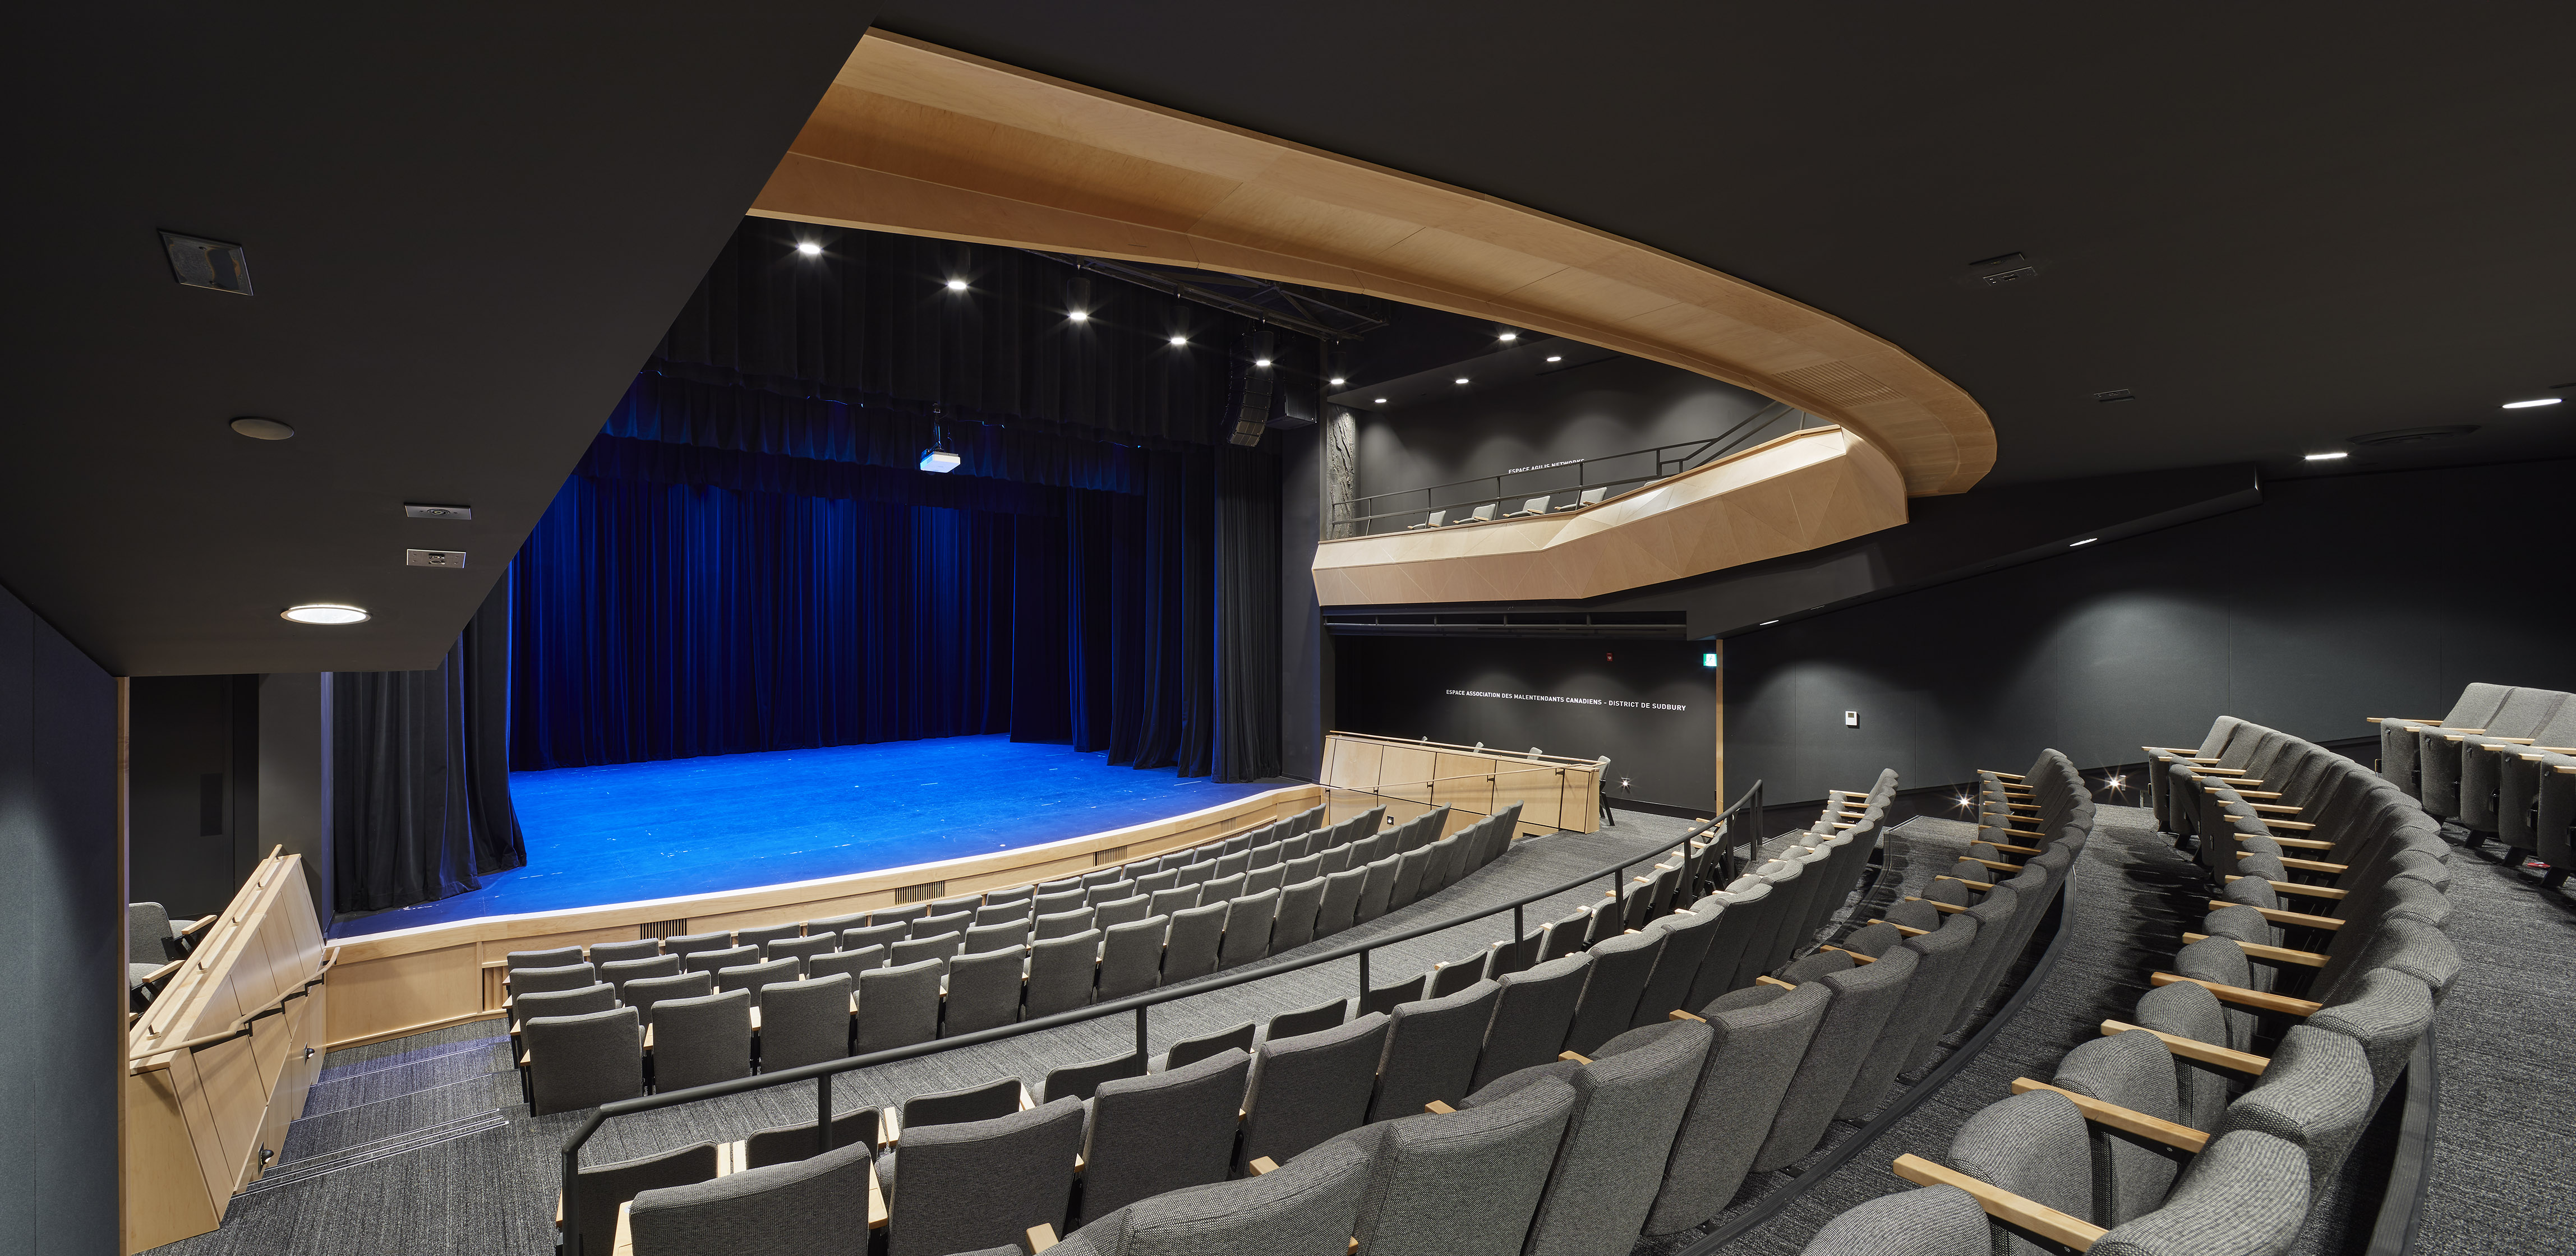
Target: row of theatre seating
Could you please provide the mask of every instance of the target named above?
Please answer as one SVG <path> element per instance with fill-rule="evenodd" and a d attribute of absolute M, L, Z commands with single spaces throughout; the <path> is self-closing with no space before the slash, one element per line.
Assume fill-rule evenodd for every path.
<path fill-rule="evenodd" d="M 1321 817 L 1321 809 L 1188 851 L 1074 878 L 858 915 L 737 931 L 509 954 L 505 979 L 526 1097 L 537 1114 L 587 1107 L 653 1090 L 676 1090 L 993 1029 L 1184 981 L 1290 950 L 1443 889 L 1509 849 L 1518 804 L 1442 837 L 1451 810 L 1444 806 L 1381 832 L 1382 806 L 1325 828 L 1296 831 Z"/>
<path fill-rule="evenodd" d="M 2562 692 L 2472 682 L 2442 719 L 2371 718 L 2380 728 L 2382 772 L 2437 819 L 2457 824 L 2472 847 L 2489 838 L 2500 840 L 2512 865 L 2534 858 L 2546 867 L 2545 884 L 2558 887 L 2576 867 L 2576 696 Z"/>
<path fill-rule="evenodd" d="M 2157 809 L 2168 829 L 2185 829 L 2214 892 L 2207 914 L 2131 1013 L 2066 1054 L 2047 1081 L 2027 1078 L 1966 1122 L 1938 1160 L 1907 1154 L 1896 1171 L 1922 1188 L 1868 1202 L 1829 1223 L 1806 1249 L 1811 1256 L 1980 1256 L 2071 1248 L 2104 1256 L 2270 1256 L 2287 1250 L 2413 1054 L 2461 961 L 2447 939 L 2449 877 L 2437 824 L 2403 791 L 2349 758 L 2258 726 L 2222 718 L 2200 748 L 2157 748 Z"/>
<path fill-rule="evenodd" d="M 2031 805 L 1997 832 L 2016 838 L 1957 884 L 1977 902 L 1952 903 L 1948 888 L 1899 904 L 1831 949 L 1807 950 L 1864 874 L 1895 776 L 1866 793 L 1837 794 L 1818 821 L 1750 873 L 1694 899 L 1714 862 L 1708 845 L 1687 844 L 1613 900 L 1394 988 L 1423 996 L 1371 1011 L 1382 992 L 1281 1017 L 1251 1051 L 1234 1044 L 1200 1058 L 1177 1046 L 1158 1072 L 1134 1057 L 1060 1070 L 1021 1112 L 924 1127 L 912 1112 L 851 1117 L 901 1132 L 896 1147 L 860 1143 L 778 1164 L 735 1153 L 731 1172 L 635 1193 L 654 1160 L 582 1171 L 622 1185 L 589 1201 L 635 1194 L 618 1228 L 635 1253 L 864 1252 L 874 1225 L 889 1256 L 1053 1250 L 1061 1252 L 1624 1253 L 1640 1234 L 1675 1234 L 1723 1211 L 1749 1174 L 1790 1166 L 1818 1150 L 1834 1121 L 1875 1112 L 1901 1072 L 1932 1059 L 1948 1030 L 1971 1019 L 2032 935 L 2091 825 L 2091 801 L 2053 753 L 2037 767 Z M 1597 941 L 1554 959 L 1549 944 L 1577 930 Z M 808 1126 L 769 1132 L 775 1146 L 814 1140 Z M 1007 1080 L 985 1089 L 996 1106 L 1017 1093 Z"/>

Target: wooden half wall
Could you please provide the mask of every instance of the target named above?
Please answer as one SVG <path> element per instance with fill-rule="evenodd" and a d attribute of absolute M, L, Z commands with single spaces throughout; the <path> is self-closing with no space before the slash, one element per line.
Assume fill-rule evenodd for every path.
<path fill-rule="evenodd" d="M 1962 493 L 1991 469 L 1997 445 L 1987 414 L 1966 392 L 1897 346 L 1836 317 L 1685 258 L 1490 196 L 881 31 L 864 37 L 753 205 L 757 216 L 1121 259 L 1175 264 L 1369 294 L 1583 341 L 1720 379 L 1830 419 L 1886 451 L 1911 495 Z"/>
<path fill-rule="evenodd" d="M 1799 431 L 1578 511 L 1323 541 L 1312 563 L 1318 599 L 1325 606 L 1579 600 L 1810 550 L 1904 523 L 1908 515 L 1898 471 L 1879 450 L 1839 427 Z"/>
<path fill-rule="evenodd" d="M 1523 806 L 1515 836 L 1563 831 L 1594 832 L 1600 825 L 1600 761 L 1560 756 L 1515 754 L 1491 749 L 1333 731 L 1326 734 L 1324 783 L 1339 790 L 1363 791 L 1389 803 L 1391 818 L 1402 819 L 1396 808 L 1450 806 L 1457 813 L 1444 828 L 1453 831 L 1467 824 L 1466 816 L 1494 815 L 1517 802 Z"/>
<path fill-rule="evenodd" d="M 1277 789 L 1196 812 L 1082 837 L 966 858 L 751 889 L 649 900 L 558 912 L 489 917 L 353 938 L 341 943 L 327 984 L 331 994 L 325 1039 L 335 1049 L 502 1015 L 501 975 L 508 952 L 746 928 L 843 915 L 934 898 L 1054 879 L 1200 842 L 1285 817 L 1327 801 L 1322 786 L 1302 785 Z M 1331 803 L 1337 812 L 1358 813 L 1369 804 L 1349 797 Z"/>

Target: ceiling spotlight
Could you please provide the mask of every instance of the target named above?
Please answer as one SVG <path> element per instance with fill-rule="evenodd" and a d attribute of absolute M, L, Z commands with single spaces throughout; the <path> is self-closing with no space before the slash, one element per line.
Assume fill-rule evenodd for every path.
<path fill-rule="evenodd" d="M 1373 404 L 1386 404 L 1388 400 L 1387 398 L 1380 397 L 1373 399 Z"/>
<path fill-rule="evenodd" d="M 1267 358 L 1260 358 L 1255 361 L 1254 365 L 1258 367 L 1266 368 L 1272 365 L 1271 359 Z"/>
<path fill-rule="evenodd" d="M 304 604 L 291 607 L 281 612 L 281 618 L 293 622 L 318 625 L 342 625 L 360 623 L 369 619 L 369 613 L 362 608 L 339 604 Z"/>
<path fill-rule="evenodd" d="M 1067 312 L 1069 321 L 1078 322 L 1086 322 L 1088 317 L 1087 311 L 1078 309 Z"/>
<path fill-rule="evenodd" d="M 2501 408 L 2510 410 L 2550 406 L 2558 404 L 2564 399 L 2552 397 L 2504 403 Z"/>
<path fill-rule="evenodd" d="M 1511 343 L 1517 341 L 1517 332 L 1507 331 L 1499 334 L 1499 341 L 1506 343 Z"/>
<path fill-rule="evenodd" d="M 1764 621 L 1756 626 L 1768 626 L 1776 624 L 1781 621 L 1777 619 Z"/>
<path fill-rule="evenodd" d="M 1185 336 L 1176 335 L 1169 338 L 1169 345 L 1176 347 L 1181 347 L 1186 346 L 1188 342 Z"/>
<path fill-rule="evenodd" d="M 1466 385 L 1470 383 L 1469 377 L 1457 377 L 1453 382 L 1458 385 Z"/>
<path fill-rule="evenodd" d="M 1345 378 L 1336 376 L 1330 379 L 1329 384 L 1337 387 L 1345 384 Z"/>
<path fill-rule="evenodd" d="M 2313 462 L 2343 459 L 2349 456 L 2348 451 L 2332 451 L 2334 452 L 2313 453 L 2304 455 L 2304 460 Z"/>
<path fill-rule="evenodd" d="M 1552 363 L 1562 361 L 1562 355 L 1550 355 L 1544 361 Z"/>
<path fill-rule="evenodd" d="M 953 292 L 961 292 L 967 290 L 968 286 L 967 281 L 961 278 L 952 278 L 946 281 L 946 288 Z"/>
<path fill-rule="evenodd" d="M 819 256 L 823 251 L 822 246 L 818 243 L 807 241 L 798 243 L 796 247 L 797 252 L 804 256 L 811 257 Z"/>
<path fill-rule="evenodd" d="M 2080 547 L 2094 543 L 2100 539 L 2097 537 L 2084 539 L 2069 544 L 2069 548 L 2073 548 Z"/>
<path fill-rule="evenodd" d="M 921 451 L 917 465 L 921 471 L 940 474 L 951 472 L 962 464 L 962 457 L 951 449 L 945 437 L 944 430 L 935 420 L 940 408 L 934 406 L 934 438 L 932 446 Z"/>
<path fill-rule="evenodd" d="M 249 438 L 266 441 L 278 441 L 292 438 L 296 431 L 291 425 L 269 418 L 253 416 L 242 416 L 230 421 L 229 426 L 234 432 Z"/>

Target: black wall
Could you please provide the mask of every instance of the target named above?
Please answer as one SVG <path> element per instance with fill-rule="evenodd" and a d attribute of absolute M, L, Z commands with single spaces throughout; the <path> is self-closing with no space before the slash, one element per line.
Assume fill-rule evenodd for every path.
<path fill-rule="evenodd" d="M 1981 767 L 2020 771 L 2042 747 L 2055 746 L 2084 767 L 2135 762 L 2140 744 L 2197 744 L 2216 715 L 2237 715 L 2320 742 L 2368 736 L 2367 715 L 2439 715 L 2469 680 L 2576 690 L 2566 561 L 2555 549 L 2573 462 L 2556 462 L 2271 482 L 2258 506 L 1730 638 L 1724 656 L 1729 787 L 1764 777 L 1771 802 L 1819 798 L 1826 788 L 1862 788 L 1882 766 L 1896 766 L 1907 788 L 1965 780 Z M 1842 726 L 1843 711 L 1859 711 L 1859 727 Z"/>
<path fill-rule="evenodd" d="M 0 1177 L 0 1250 L 83 1256 L 111 1256 L 119 1250 L 117 1105 L 124 941 L 116 808 L 116 701 L 114 680 L 8 592 L 0 592 L 0 870 L 0 997 L 10 1019 L 0 1047 L 0 1155 L 13 1167 Z"/>
<path fill-rule="evenodd" d="M 129 891 L 133 901 L 161 902 L 174 917 L 196 917 L 222 910 L 258 856 L 257 703 L 258 676 L 136 677 L 129 691 Z"/>
<path fill-rule="evenodd" d="M 1701 662 L 1705 647 L 1691 642 L 1337 636 L 1333 638 L 1337 729 L 1521 751 L 1535 746 L 1551 754 L 1611 758 L 1603 792 L 1615 802 L 1621 776 L 1632 782 L 1624 797 L 1681 807 L 1706 808 L 1714 797 L 1715 680 Z M 1601 700 L 1603 705 L 1452 695 L 1453 690 Z"/>
<path fill-rule="evenodd" d="M 1490 391 L 1462 389 L 1458 400 L 1385 412 L 1358 411 L 1358 492 L 1364 496 L 1437 484 L 1569 459 L 1599 457 L 1716 436 L 1771 403 L 1757 394 L 1683 370 L 1639 359 L 1611 358 Z M 1552 486 L 1544 477 L 1531 476 L 1526 489 L 1533 494 Z M 1794 422 L 1783 419 L 1761 438 L 1794 431 Z M 1637 459 L 1642 474 L 1652 471 L 1645 459 Z"/>

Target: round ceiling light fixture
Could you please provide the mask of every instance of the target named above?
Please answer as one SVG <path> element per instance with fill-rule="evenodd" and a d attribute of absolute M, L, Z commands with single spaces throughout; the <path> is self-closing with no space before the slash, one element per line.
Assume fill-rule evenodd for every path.
<path fill-rule="evenodd" d="M 1176 335 L 1169 338 L 1169 344 L 1174 347 L 1183 347 L 1187 345 L 1187 339 L 1183 336 Z"/>
<path fill-rule="evenodd" d="M 371 617 L 363 608 L 341 604 L 304 604 L 291 607 L 281 612 L 281 618 L 298 623 L 320 625 L 344 625 L 365 622 Z"/>
<path fill-rule="evenodd" d="M 229 426 L 235 433 L 249 438 L 266 441 L 279 441 L 292 438 L 297 432 L 291 425 L 274 419 L 255 416 L 241 416 L 230 421 Z"/>
<path fill-rule="evenodd" d="M 964 292 L 968 287 L 967 281 L 961 278 L 952 278 L 946 281 L 946 287 L 950 292 Z"/>
<path fill-rule="evenodd" d="M 1506 343 L 1512 343 L 1517 341 L 1518 337 L 1516 332 L 1506 331 L 1499 335 L 1499 341 Z"/>
<path fill-rule="evenodd" d="M 823 251 L 822 246 L 818 243 L 810 241 L 797 243 L 796 249 L 799 254 L 808 257 L 816 257 L 821 255 Z"/>
<path fill-rule="evenodd" d="M 1336 387 L 1344 385 L 1346 381 L 1344 377 L 1336 377 L 1330 378 L 1329 384 Z"/>
<path fill-rule="evenodd" d="M 1079 323 L 1087 321 L 1088 315 L 1087 311 L 1077 309 L 1068 312 L 1067 318 L 1071 321 Z"/>
<path fill-rule="evenodd" d="M 1466 385 L 1470 383 L 1469 377 L 1456 377 L 1453 382 L 1458 385 Z"/>

